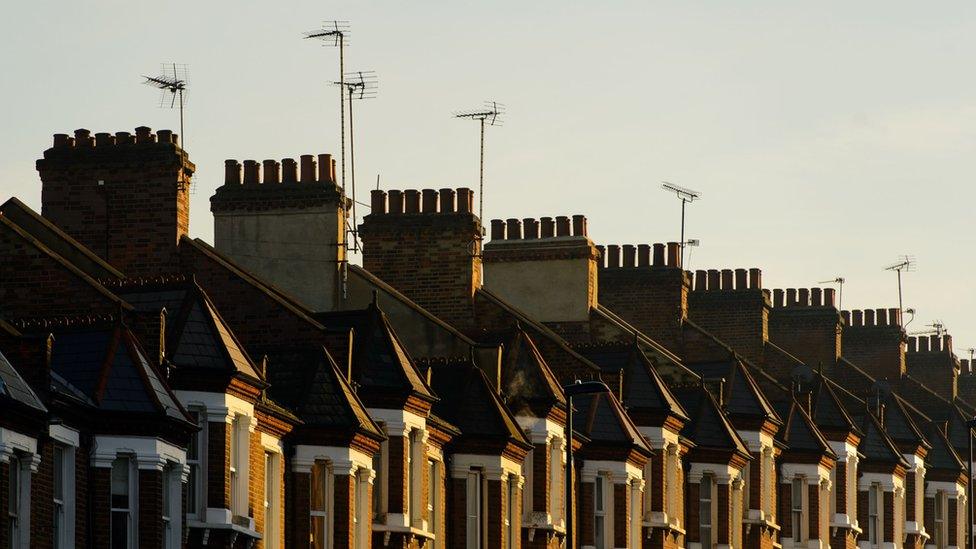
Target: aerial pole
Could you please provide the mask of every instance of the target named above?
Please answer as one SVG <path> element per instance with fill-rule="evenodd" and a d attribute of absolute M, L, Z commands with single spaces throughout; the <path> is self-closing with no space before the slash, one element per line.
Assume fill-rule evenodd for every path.
<path fill-rule="evenodd" d="M 144 84 L 161 90 L 159 106 L 165 108 L 176 108 L 178 100 L 180 127 L 179 133 L 181 146 L 185 151 L 186 139 L 184 131 L 184 94 L 187 84 L 187 68 L 185 64 L 163 63 L 161 74 L 157 76 L 143 76 L 145 79 Z"/>
<path fill-rule="evenodd" d="M 692 202 L 701 198 L 701 193 L 693 190 L 675 185 L 665 181 L 661 186 L 666 191 L 674 192 L 681 201 L 681 216 L 680 237 L 681 265 L 683 268 L 684 264 L 685 247 L 687 243 L 685 240 L 685 212 L 687 203 Z"/>
<path fill-rule="evenodd" d="M 321 28 L 313 31 L 306 32 L 304 38 L 309 39 L 318 39 L 328 46 L 337 47 L 339 52 L 339 73 L 340 133 L 340 141 L 341 187 L 345 195 L 346 172 L 345 137 L 345 106 L 346 96 L 344 61 L 344 48 L 347 44 L 350 32 L 348 21 L 326 21 Z"/>
<path fill-rule="evenodd" d="M 350 183 L 352 194 L 352 206 L 353 222 L 351 228 L 346 228 L 353 236 L 353 250 L 358 252 L 358 223 L 356 209 L 357 202 L 356 198 L 355 151 L 353 104 L 354 100 L 368 99 L 376 97 L 378 81 L 374 71 L 358 71 L 349 74 L 347 78 L 335 83 L 344 89 L 347 94 L 349 114 Z"/>
<path fill-rule="evenodd" d="M 898 298 L 900 314 L 903 312 L 902 285 L 902 271 L 910 272 L 914 270 L 916 263 L 914 256 L 904 255 L 901 260 L 893 264 L 886 266 L 884 270 L 895 271 L 897 275 Z"/>
<path fill-rule="evenodd" d="M 484 200 L 484 167 L 485 145 L 485 130 L 486 124 L 492 126 L 501 126 L 501 116 L 504 112 L 504 105 L 494 101 L 486 101 L 482 108 L 453 113 L 455 118 L 462 118 L 479 121 L 480 142 L 479 169 L 479 190 L 478 194 L 479 212 L 479 218 L 483 223 L 484 216 L 483 212 Z"/>

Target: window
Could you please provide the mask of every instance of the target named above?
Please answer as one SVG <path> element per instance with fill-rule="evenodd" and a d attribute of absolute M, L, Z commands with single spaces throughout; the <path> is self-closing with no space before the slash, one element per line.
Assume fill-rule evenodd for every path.
<path fill-rule="evenodd" d="M 272 452 L 265 452 L 265 469 L 264 502 L 265 520 L 264 545 L 265 549 L 278 549 L 280 538 L 279 530 L 280 524 L 279 503 L 280 499 L 279 495 L 280 475 L 278 464 L 279 455 Z"/>
<path fill-rule="evenodd" d="M 372 468 L 375 473 L 373 499 L 372 497 L 373 519 L 376 522 L 383 522 L 387 506 L 386 500 L 387 494 L 387 482 L 386 468 L 388 448 L 388 444 L 385 439 L 380 445 L 379 451 L 373 455 L 372 462 Z M 379 423 L 381 431 L 385 433 L 385 424 Z"/>
<path fill-rule="evenodd" d="M 8 547 L 14 549 L 27 548 L 29 544 L 30 475 L 29 460 L 14 454 L 9 458 L 8 465 L 9 472 L 7 502 Z"/>
<path fill-rule="evenodd" d="M 680 487 L 678 475 L 680 471 L 680 464 L 677 457 L 677 446 L 672 444 L 667 447 L 664 464 L 665 468 L 665 488 L 666 492 L 665 499 L 665 506 L 664 510 L 668 517 L 671 523 L 677 525 L 677 519 L 680 515 L 680 507 L 677 500 Z"/>
<path fill-rule="evenodd" d="M 829 479 L 830 490 L 825 491 L 828 502 L 828 512 L 827 523 L 830 523 L 834 521 L 834 515 L 836 514 L 837 506 L 837 498 L 843 493 L 840 487 L 836 485 L 837 473 L 837 468 L 843 465 L 840 463 L 836 463 L 834 468 L 830 470 Z"/>
<path fill-rule="evenodd" d="M 482 549 L 482 474 L 480 470 L 472 470 L 468 472 L 466 486 L 466 545 L 467 549 Z"/>
<path fill-rule="evenodd" d="M 612 515 L 609 511 L 609 505 L 608 500 L 613 486 L 608 486 L 607 478 L 602 474 L 598 474 L 594 480 L 594 540 L 596 549 L 608 549 L 611 547 L 610 540 L 610 526 L 609 521 L 612 520 Z"/>
<path fill-rule="evenodd" d="M 176 549 L 180 547 L 180 527 L 179 522 L 181 510 L 178 504 L 181 485 L 181 473 L 178 465 L 171 464 L 164 467 L 162 482 L 162 511 L 163 533 L 163 548 L 168 549 Z"/>
<path fill-rule="evenodd" d="M 433 460 L 428 460 L 429 493 L 428 504 L 429 529 L 435 536 L 431 543 L 431 549 L 440 549 L 444 547 L 442 538 L 439 534 L 439 530 L 440 522 L 439 517 L 441 504 L 440 501 L 440 488 L 441 484 L 438 463 Z"/>
<path fill-rule="evenodd" d="M 407 494 L 404 514 L 409 517 L 414 504 L 413 471 L 413 430 L 404 439 L 405 450 L 406 454 L 406 463 L 404 471 L 404 490 Z"/>
<path fill-rule="evenodd" d="M 791 510 L 793 542 L 800 542 L 804 541 L 803 530 L 804 517 L 803 492 L 805 483 L 803 478 L 797 477 L 792 480 L 791 493 Z"/>
<path fill-rule="evenodd" d="M 750 509 L 750 491 L 751 469 L 754 463 L 750 463 L 743 467 L 741 475 L 743 487 L 742 492 L 742 505 L 743 509 Z"/>
<path fill-rule="evenodd" d="M 868 539 L 871 545 L 875 547 L 880 545 L 880 506 L 882 501 L 881 486 L 875 483 L 869 487 L 868 496 Z"/>
<path fill-rule="evenodd" d="M 246 416 L 237 413 L 231 425 L 230 456 L 230 471 L 231 475 L 230 490 L 231 512 L 237 516 L 248 516 L 248 473 L 249 441 L 249 425 L 251 420 Z"/>
<path fill-rule="evenodd" d="M 506 510 L 504 522 L 504 526 L 506 530 L 506 541 L 508 549 L 513 549 L 518 546 L 517 539 L 518 537 L 516 516 L 518 484 L 517 483 L 517 476 L 509 474 L 507 482 L 507 491 Z"/>
<path fill-rule="evenodd" d="M 189 472 L 187 482 L 186 509 L 188 517 L 202 516 L 201 502 L 203 501 L 204 486 L 203 461 L 203 451 L 206 447 L 207 425 L 204 413 L 200 410 L 191 410 L 189 413 L 194 422 L 200 427 L 199 431 L 191 437 L 187 448 L 186 461 Z"/>
<path fill-rule="evenodd" d="M 565 524 L 565 492 L 564 481 L 565 477 L 564 452 L 562 438 L 553 438 L 550 444 L 550 510 L 553 521 L 557 524 Z"/>
<path fill-rule="evenodd" d="M 316 461 L 312 468 L 310 483 L 310 549 L 331 549 L 330 527 L 332 492 L 332 484 L 331 471 L 327 462 L 321 461 Z"/>
<path fill-rule="evenodd" d="M 355 549 L 362 549 L 365 538 L 362 531 L 365 521 L 363 517 L 363 507 L 365 506 L 364 479 L 365 477 L 363 469 L 359 469 L 351 478 L 354 483 L 353 490 L 354 506 L 352 512 L 352 518 L 353 522 L 352 531 L 352 542 L 351 546 Z"/>
<path fill-rule="evenodd" d="M 936 549 L 945 549 L 947 537 L 946 534 L 946 521 L 945 519 L 946 511 L 945 493 L 942 491 L 937 491 L 934 497 L 934 513 L 933 517 L 934 525 L 933 539 Z"/>
<path fill-rule="evenodd" d="M 630 547 L 637 548 L 641 547 L 641 533 L 643 521 L 642 520 L 643 513 L 641 508 L 642 504 L 642 493 L 639 481 L 632 481 L 629 486 L 630 492 L 630 504 L 631 508 L 630 519 Z"/>
<path fill-rule="evenodd" d="M 113 461 L 110 474 L 111 506 L 111 520 L 110 533 L 112 549 L 128 549 L 136 547 L 136 516 L 135 512 L 136 496 L 135 489 L 137 484 L 134 459 L 126 456 L 120 456 Z"/>
<path fill-rule="evenodd" d="M 700 491 L 699 496 L 700 506 L 699 510 L 700 524 L 700 540 L 702 549 L 708 549 L 712 548 L 714 543 L 713 538 L 712 520 L 713 516 L 713 508 L 712 501 L 713 481 L 711 475 L 704 475 L 700 482 Z"/>
<path fill-rule="evenodd" d="M 69 480 L 68 469 L 69 465 L 67 456 L 71 452 L 61 444 L 54 444 L 53 449 L 52 472 L 52 492 L 53 504 L 52 508 L 53 520 L 52 542 L 55 549 L 71 546 L 67 537 L 66 505 L 67 501 L 65 483 Z"/>

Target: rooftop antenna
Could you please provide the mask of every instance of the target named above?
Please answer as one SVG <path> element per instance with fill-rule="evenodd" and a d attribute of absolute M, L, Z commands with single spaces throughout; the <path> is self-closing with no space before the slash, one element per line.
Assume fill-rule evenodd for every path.
<path fill-rule="evenodd" d="M 838 304 L 837 309 L 839 310 L 843 310 L 843 286 L 846 281 L 844 277 L 837 277 L 831 280 L 819 281 L 818 284 L 829 284 L 834 283 L 838 284 L 839 288 Z"/>
<path fill-rule="evenodd" d="M 700 239 L 689 239 L 684 243 L 690 248 L 694 248 L 700 246 Z M 689 250 L 688 257 L 688 265 L 690 266 L 691 262 L 692 250 Z M 684 263 L 681 264 L 686 270 L 690 267 L 684 267 Z"/>
<path fill-rule="evenodd" d="M 339 51 L 339 79 L 340 109 L 340 131 L 341 143 L 340 147 L 341 179 L 341 187 L 345 195 L 346 166 L 345 149 L 345 92 L 344 49 L 349 43 L 350 30 L 348 21 L 331 20 L 324 22 L 320 28 L 304 33 L 304 39 L 313 39 L 321 41 L 324 46 L 337 47 Z"/>
<path fill-rule="evenodd" d="M 483 219 L 483 190 L 485 135 L 485 128 L 486 124 L 492 126 L 501 126 L 501 117 L 505 111 L 505 106 L 495 101 L 485 101 L 483 107 L 465 111 L 459 111 L 454 113 L 454 118 L 464 118 L 479 121 L 480 131 L 480 153 L 479 176 L 479 219 Z"/>
<path fill-rule="evenodd" d="M 168 63 L 163 63 L 160 75 L 156 76 L 150 76 L 142 75 L 145 79 L 144 84 L 161 90 L 159 108 L 169 108 L 175 108 L 178 99 L 180 115 L 180 132 L 181 146 L 185 151 L 186 139 L 184 131 L 184 117 L 185 95 L 187 83 L 187 68 L 186 64 Z"/>
<path fill-rule="evenodd" d="M 913 272 L 916 264 L 915 257 L 910 255 L 903 255 L 901 260 L 885 267 L 885 270 L 897 272 L 898 293 L 899 303 L 899 312 L 903 311 L 902 288 L 901 276 L 903 271 L 908 272 Z"/>
<path fill-rule="evenodd" d="M 681 265 L 684 266 L 684 253 L 686 245 L 685 238 L 685 208 L 686 204 L 701 198 L 701 193 L 690 189 L 686 188 L 664 181 L 661 186 L 664 190 L 675 193 L 681 201 L 681 234 L 679 242 L 681 242 Z"/>
<path fill-rule="evenodd" d="M 334 84 L 342 86 L 347 94 L 349 114 L 350 178 L 352 197 L 353 224 L 351 229 L 347 229 L 353 236 L 354 242 L 353 251 L 359 251 L 358 244 L 357 228 L 358 224 L 356 210 L 356 187 L 354 145 L 353 101 L 372 98 L 376 98 L 378 83 L 377 77 L 374 71 L 356 71 L 345 76 L 343 80 Z"/>

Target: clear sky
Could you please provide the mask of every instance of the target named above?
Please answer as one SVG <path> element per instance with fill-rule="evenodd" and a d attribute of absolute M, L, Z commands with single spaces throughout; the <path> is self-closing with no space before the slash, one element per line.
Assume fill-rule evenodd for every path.
<path fill-rule="evenodd" d="M 141 85 L 141 74 L 158 73 L 160 62 L 188 63 L 187 147 L 197 167 L 190 233 L 212 240 L 208 198 L 222 182 L 223 159 L 293 158 L 306 153 L 339 152 L 337 91 L 326 84 L 337 76 L 337 51 L 300 38 L 326 19 L 349 19 L 353 27 L 346 68 L 378 71 L 380 97 L 357 105 L 357 167 L 361 187 L 404 188 L 477 186 L 476 124 L 452 119 L 451 112 L 495 98 L 509 107 L 504 126 L 488 131 L 486 218 L 587 214 L 592 238 L 601 243 L 648 243 L 678 239 L 679 202 L 658 188 L 663 179 L 701 191 L 705 198 L 689 207 L 688 236 L 703 243 L 691 252 L 690 268 L 762 267 L 766 287 L 807 287 L 838 276 L 845 276 L 844 307 L 897 307 L 895 275 L 882 269 L 903 253 L 917 256 L 917 271 L 904 275 L 905 306 L 919 310 L 910 332 L 941 319 L 955 337 L 956 350 L 976 345 L 976 262 L 972 224 L 976 91 L 976 3 L 960 1 L 688 2 L 187 2 L 20 2 L 5 6 L 5 31 L 0 41 L 4 132 L 0 132 L 0 201 L 13 194 L 39 210 L 41 188 L 33 165 L 55 134 L 81 128 L 114 132 L 142 125 L 178 130 L 178 113 L 158 107 L 158 93 Z"/>

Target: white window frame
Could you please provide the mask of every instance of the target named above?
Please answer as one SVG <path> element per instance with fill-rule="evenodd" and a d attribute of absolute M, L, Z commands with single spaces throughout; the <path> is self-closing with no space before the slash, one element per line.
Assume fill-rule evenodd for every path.
<path fill-rule="evenodd" d="M 264 522 L 264 549 L 280 549 L 280 502 L 281 480 L 281 454 L 264 449 L 265 469 L 265 481 L 263 490 L 264 510 L 265 515 Z"/>
<path fill-rule="evenodd" d="M 630 505 L 630 547 L 637 548 L 641 547 L 641 535 L 643 522 L 642 518 L 644 513 L 641 507 L 644 500 L 644 494 L 642 489 L 640 480 L 633 480 L 628 484 Z"/>
<path fill-rule="evenodd" d="M 868 488 L 868 525 L 866 525 L 868 537 L 868 541 L 871 547 L 880 547 L 883 535 L 883 492 L 880 483 L 871 483 Z"/>
<path fill-rule="evenodd" d="M 791 481 L 791 512 L 792 534 L 792 541 L 796 544 L 805 543 L 808 538 L 806 525 L 807 519 L 806 490 L 806 478 L 802 476 L 795 476 Z"/>
<path fill-rule="evenodd" d="M 665 494 L 664 511 L 668 518 L 669 523 L 680 527 L 680 520 L 681 514 L 679 510 L 678 500 L 679 480 L 678 475 L 680 471 L 680 461 L 677 454 L 679 447 L 675 444 L 669 444 L 666 449 L 665 460 L 664 464 L 665 470 Z"/>
<path fill-rule="evenodd" d="M 946 527 L 947 521 L 947 499 L 946 494 L 943 490 L 939 490 L 934 494 L 933 519 L 933 525 L 932 539 L 936 549 L 946 549 L 947 545 L 947 531 Z"/>
<path fill-rule="evenodd" d="M 109 474 L 113 474 L 117 463 L 122 467 L 127 467 L 128 508 L 113 507 L 111 500 L 111 485 L 110 488 L 110 542 L 114 534 L 114 522 L 116 513 L 126 513 L 128 539 L 125 548 L 111 547 L 111 549 L 135 549 L 138 545 L 138 486 L 139 472 L 136 457 L 130 454 L 119 454 L 112 463 Z"/>
<path fill-rule="evenodd" d="M 709 473 L 705 473 L 702 477 L 699 483 L 699 542 L 702 549 L 713 549 L 716 545 L 715 526 L 716 504 L 715 490 L 716 484 L 714 476 Z M 706 516 L 708 519 L 707 523 L 703 520 Z"/>
<path fill-rule="evenodd" d="M 76 506 L 75 497 L 75 446 L 56 439 L 53 444 L 52 461 L 52 511 L 55 524 L 52 545 L 56 549 L 68 549 L 74 547 L 74 527 Z M 57 475 L 61 476 L 61 495 L 60 499 L 56 495 Z M 61 467 L 58 469 L 56 456 L 60 452 L 61 458 Z"/>
<path fill-rule="evenodd" d="M 231 511 L 233 516 L 248 517 L 249 507 L 248 503 L 250 443 L 250 431 L 251 417 L 244 414 L 235 414 L 234 418 L 230 425 L 231 433 L 230 447 L 231 457 L 230 463 Z"/>
<path fill-rule="evenodd" d="M 331 463 L 324 460 L 316 460 L 309 474 L 309 519 L 310 547 L 326 549 L 331 549 L 333 545 L 334 477 Z M 319 547 L 310 545 L 314 535 L 314 522 L 315 518 L 322 518 L 324 523 L 323 542 Z M 314 498 L 314 492 L 317 488 L 323 490 L 322 498 L 324 509 L 316 510 L 311 509 Z M 316 477 L 315 472 L 317 467 L 319 471 L 319 480 L 318 487 L 314 481 Z"/>
<path fill-rule="evenodd" d="M 7 500 L 8 507 L 6 520 L 8 531 L 8 543 L 12 549 L 27 549 L 30 545 L 31 470 L 31 458 L 27 455 L 16 452 L 8 458 L 8 493 L 3 495 Z M 13 474 L 17 475 L 16 482 L 13 482 Z M 11 505 L 16 505 L 12 510 Z"/>
<path fill-rule="evenodd" d="M 612 507 L 612 492 L 614 487 L 608 474 L 600 471 L 595 477 L 593 485 L 594 511 L 594 520 L 593 533 L 595 549 L 613 549 L 613 523 L 614 515 Z M 602 537 L 598 534 L 602 523 Z"/>
<path fill-rule="evenodd" d="M 483 545 L 484 495 L 483 491 L 484 475 L 482 470 L 473 468 L 467 472 L 466 485 L 466 549 L 482 549 Z"/>
<path fill-rule="evenodd" d="M 163 500 L 162 513 L 164 530 L 163 549 L 179 549 L 182 545 L 182 486 L 183 466 L 175 462 L 168 462 L 164 467 L 162 473 L 162 489 L 166 496 Z"/>
<path fill-rule="evenodd" d="M 372 467 L 375 473 L 372 506 L 372 520 L 376 523 L 380 523 L 384 522 L 388 507 L 388 457 L 389 451 L 387 438 L 380 443 L 380 447 L 377 453 L 373 457 Z M 381 432 L 386 432 L 386 428 L 384 423 L 380 422 L 379 425 Z"/>
<path fill-rule="evenodd" d="M 431 549 L 440 549 L 444 548 L 443 541 L 439 535 L 441 504 L 440 500 L 441 472 L 441 463 L 428 457 L 429 485 L 428 507 L 429 525 L 430 532 L 434 534 L 434 538 L 430 541 Z"/>
<path fill-rule="evenodd" d="M 505 482 L 506 488 L 506 511 L 504 519 L 505 537 L 506 548 L 513 549 L 518 548 L 516 527 L 517 523 L 515 509 L 517 506 L 517 501 L 516 497 L 517 493 L 518 480 L 516 476 L 509 474 Z"/>
<path fill-rule="evenodd" d="M 187 502 L 186 515 L 189 520 L 199 520 L 206 516 L 205 510 L 207 506 L 205 501 L 207 480 L 206 473 L 206 452 L 208 444 L 208 421 L 206 408 L 201 407 L 191 407 L 189 412 L 196 415 L 199 431 L 193 434 L 197 456 L 193 459 L 188 451 L 186 459 L 188 471 Z"/>

